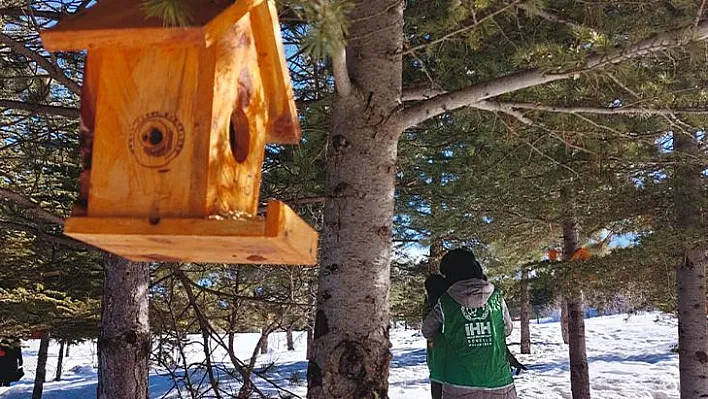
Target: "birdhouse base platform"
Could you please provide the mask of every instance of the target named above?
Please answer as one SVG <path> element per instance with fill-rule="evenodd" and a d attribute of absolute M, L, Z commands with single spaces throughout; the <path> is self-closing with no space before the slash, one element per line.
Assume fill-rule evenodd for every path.
<path fill-rule="evenodd" d="M 65 234 L 71 237 L 134 261 L 147 262 L 163 261 L 172 262 L 270 264 L 316 265 L 318 237 L 316 232 L 284 203 L 272 200 L 268 205 L 265 217 L 223 219 L 167 218 L 152 220 L 140 218 L 92 217 L 75 217 L 67 219 L 65 226 Z"/>

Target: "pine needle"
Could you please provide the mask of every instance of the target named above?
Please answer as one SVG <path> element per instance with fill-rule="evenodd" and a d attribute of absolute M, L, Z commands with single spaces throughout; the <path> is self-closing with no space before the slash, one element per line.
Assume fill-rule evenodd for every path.
<path fill-rule="evenodd" d="M 151 17 L 160 18 L 163 22 L 163 26 L 168 27 L 186 27 L 192 20 L 192 16 L 191 11 L 185 0 L 144 0 L 142 6 L 147 18 Z"/>

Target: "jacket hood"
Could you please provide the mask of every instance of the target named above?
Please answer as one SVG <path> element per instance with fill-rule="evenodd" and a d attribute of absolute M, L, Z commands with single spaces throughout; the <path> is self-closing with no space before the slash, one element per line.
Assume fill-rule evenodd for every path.
<path fill-rule="evenodd" d="M 468 308 L 476 308 L 484 306 L 488 301 L 495 289 L 494 285 L 484 280 L 474 278 L 472 279 L 462 280 L 455 283 L 447 290 L 447 293 L 457 302 Z"/>

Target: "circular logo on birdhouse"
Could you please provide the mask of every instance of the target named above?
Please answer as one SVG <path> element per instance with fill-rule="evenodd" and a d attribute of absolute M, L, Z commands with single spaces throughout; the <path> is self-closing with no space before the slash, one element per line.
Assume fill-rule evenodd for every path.
<path fill-rule="evenodd" d="M 183 149 L 185 136 L 184 127 L 175 116 L 167 113 L 153 112 L 139 118 L 134 122 L 131 136 L 129 142 L 130 150 L 140 165 L 150 168 L 157 168 L 165 166 L 171 162 Z"/>

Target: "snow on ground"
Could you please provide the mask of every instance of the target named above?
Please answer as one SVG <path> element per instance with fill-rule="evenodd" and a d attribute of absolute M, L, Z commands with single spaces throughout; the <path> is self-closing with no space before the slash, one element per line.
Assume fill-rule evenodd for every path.
<path fill-rule="evenodd" d="M 631 316 L 614 316 L 586 319 L 587 348 L 593 397 L 599 399 L 663 399 L 678 398 L 678 356 L 669 350 L 677 341 L 677 324 L 674 318 L 656 313 Z M 520 360 L 531 368 L 516 377 L 517 391 L 522 399 L 571 399 L 567 348 L 562 342 L 558 322 L 531 324 L 533 355 L 516 355 Z M 412 330 L 394 330 L 391 335 L 393 356 L 390 379 L 390 397 L 410 399 L 430 398 L 425 360 L 425 342 L 419 332 Z M 71 348 L 71 356 L 65 359 L 63 381 L 45 383 L 44 399 L 74 399 L 95 398 L 96 386 L 96 346 L 92 341 Z M 268 354 L 259 356 L 260 368 L 275 364 L 266 373 L 267 378 L 303 397 L 306 392 L 305 334 L 296 335 L 296 351 L 285 351 L 285 334 L 272 334 Z M 11 388 L 0 388 L 0 399 L 23 399 L 31 396 L 38 341 L 26 341 L 24 354 L 26 377 Z M 153 370 L 150 377 L 150 398 L 178 397 L 169 378 L 163 375 L 164 371 Z M 243 359 L 248 358 L 258 338 L 258 334 L 240 334 L 237 339 L 238 355 Z M 47 379 L 54 379 L 58 346 L 52 341 L 47 369 Z M 519 332 L 517 328 L 509 340 L 512 352 L 519 353 Z M 195 344 L 189 348 L 191 358 L 198 359 L 201 349 L 195 336 Z M 219 377 L 224 388 L 237 383 L 222 372 Z M 224 354 L 218 351 L 217 360 L 229 364 Z M 257 385 L 268 393 L 268 384 L 261 380 Z"/>

